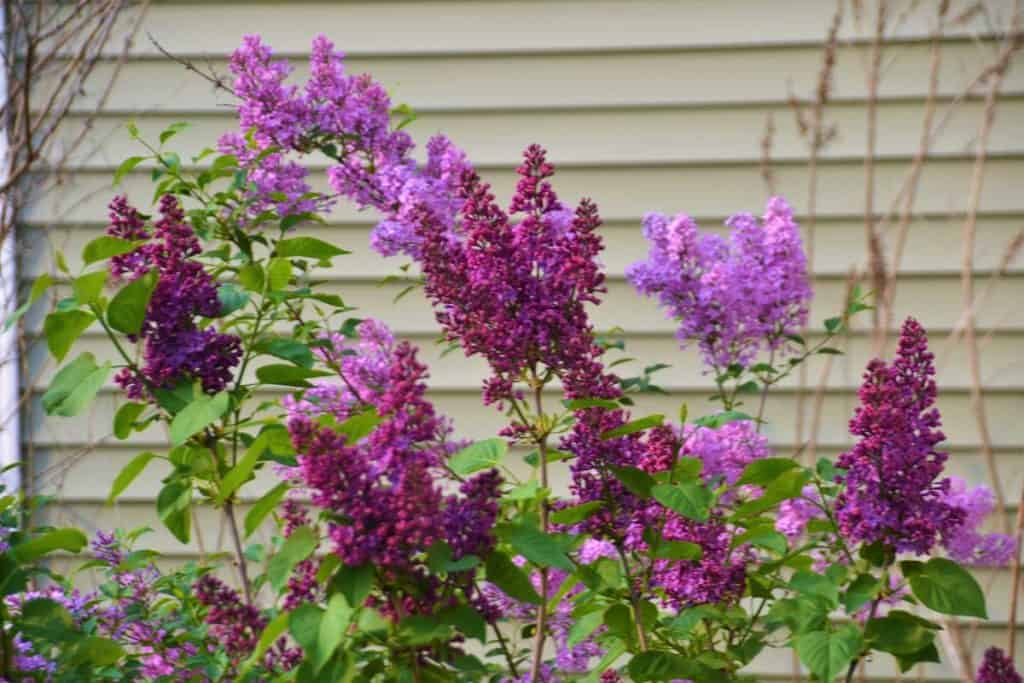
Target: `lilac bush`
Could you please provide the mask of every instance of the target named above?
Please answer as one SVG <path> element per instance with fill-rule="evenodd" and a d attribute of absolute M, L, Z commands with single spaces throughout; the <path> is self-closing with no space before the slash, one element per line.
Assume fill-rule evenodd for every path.
<path fill-rule="evenodd" d="M 701 233 L 687 215 L 647 214 L 642 229 L 651 253 L 627 272 L 639 294 L 654 297 L 677 325 L 681 344 L 698 348 L 722 410 L 700 417 L 635 414 L 637 394 L 653 390 L 650 364 L 639 377 L 619 377 L 590 316 L 605 294 L 599 205 L 590 198 L 568 205 L 555 192 L 555 167 L 539 144 L 525 149 L 507 204 L 451 140 L 436 135 L 416 162 L 408 115 L 371 76 L 347 73 L 343 57 L 325 37 L 314 40 L 308 82 L 291 82 L 291 66 L 253 35 L 231 57 L 240 128 L 194 158 L 209 165 L 193 174 L 167 146 L 182 126 L 167 129 L 148 151 L 121 164 L 118 179 L 144 162 L 154 165 L 156 220 L 116 197 L 107 234 L 84 247 L 82 272 L 64 271 L 74 290 L 46 320 L 49 349 L 61 363 L 93 322 L 108 332 L 116 362 L 81 353 L 62 367 L 42 401 L 50 415 L 81 413 L 112 374 L 126 398 L 114 418 L 114 435 L 121 439 L 156 422 L 167 426 L 169 452 L 139 454 L 111 484 L 112 501 L 156 458 L 169 465 L 155 508 L 174 537 L 187 544 L 197 505 L 220 509 L 231 535 L 234 582 L 205 565 L 162 573 L 154 553 L 131 549 L 123 536 L 100 535 L 86 564 L 107 577 L 97 593 L 75 593 L 70 582 L 8 582 L 0 627 L 6 680 L 72 680 L 85 665 L 100 680 L 215 681 L 737 681 L 765 648 L 793 648 L 816 681 L 852 680 L 862 660 L 887 652 L 902 671 L 938 659 L 935 614 L 985 618 L 983 591 L 963 565 L 1004 565 L 1017 551 L 1013 539 L 983 531 L 992 493 L 946 476 L 933 360 L 923 326 L 908 318 L 894 359 L 870 362 L 849 429 L 855 444 L 834 462 L 774 452 L 762 430 L 771 388 L 817 354 L 839 352 L 829 344 L 868 303 L 857 293 L 814 344 L 802 339 L 812 292 L 798 226 L 784 198 L 770 198 L 762 219 L 739 213 L 728 219 L 729 239 Z M 413 346 L 373 318 L 357 318 L 317 273 L 348 252 L 305 232 L 341 200 L 379 216 L 370 243 L 381 255 L 411 258 L 446 345 L 487 362 L 480 400 L 505 416 L 495 438 L 467 442 L 427 396 L 429 372 Z M 49 543 L 12 531 L 3 555 L 15 569 L 56 549 L 81 551 L 85 537 L 70 529 Z M 238 505 L 259 469 L 276 472 L 277 482 L 240 518 Z M 978 680 L 1018 680 L 1000 651 L 988 652 Z M 330 195 L 311 190 L 308 167 L 326 159 Z M 257 528 L 274 528 L 273 545 L 246 544 Z M 568 473 L 568 491 L 555 490 L 555 467 Z M 509 461 L 520 456 L 532 469 L 526 478 Z"/>

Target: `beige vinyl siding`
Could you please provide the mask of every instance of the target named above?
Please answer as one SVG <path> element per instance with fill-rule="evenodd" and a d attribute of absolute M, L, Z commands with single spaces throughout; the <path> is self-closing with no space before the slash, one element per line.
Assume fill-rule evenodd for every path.
<path fill-rule="evenodd" d="M 671 0 L 274 2 L 220 0 L 209 2 L 154 2 L 99 119 L 58 184 L 24 213 L 20 242 L 25 280 L 53 269 L 48 248 L 61 245 L 75 269 L 82 245 L 104 229 L 113 172 L 122 159 L 139 151 L 122 127 L 131 118 L 150 139 L 172 121 L 193 122 L 171 145 L 186 160 L 234 126 L 229 97 L 160 55 L 144 35 L 148 30 L 168 49 L 226 75 L 228 55 L 245 33 L 261 33 L 280 52 L 293 57 L 299 77 L 312 35 L 323 31 L 350 55 L 350 71 L 371 71 L 420 114 L 409 130 L 420 141 L 441 130 L 465 147 L 502 199 L 511 194 L 519 151 L 530 142 L 544 143 L 559 169 L 555 187 L 566 202 L 590 195 L 602 209 L 610 292 L 593 317 L 599 329 L 623 328 L 629 356 L 673 366 L 657 377 L 670 396 L 643 398 L 638 409 L 674 414 L 685 400 L 693 414 L 708 408 L 709 383 L 692 351 L 680 352 L 668 322 L 651 301 L 638 299 L 624 279 L 625 266 L 646 254 L 639 223 L 645 211 L 688 212 L 711 228 L 735 211 L 759 212 L 767 195 L 758 170 L 766 118 L 774 119 L 773 173 L 778 188 L 802 215 L 807 208 L 807 144 L 798 134 L 787 98 L 811 94 L 821 65 L 821 44 L 835 6 L 824 0 L 790 2 Z M 915 314 L 929 328 L 938 360 L 943 415 L 955 474 L 975 483 L 988 480 L 971 403 L 965 350 L 956 333 L 961 317 L 962 222 L 983 102 L 962 98 L 965 88 L 991 59 L 991 46 L 978 41 L 983 22 L 954 27 L 944 45 L 938 116 L 948 117 L 922 177 L 900 278 L 896 314 Z M 1022 405 L 1024 394 L 1024 266 L 1019 258 L 1000 274 L 1007 245 L 1024 225 L 1024 68 L 1009 70 L 990 143 L 974 261 L 986 410 L 1000 482 L 1013 502 L 1024 484 Z M 55 369 L 38 341 L 28 350 L 29 384 L 34 390 L 23 428 L 40 489 L 62 497 L 50 515 L 94 528 L 151 525 L 150 543 L 176 561 L 227 548 L 225 528 L 212 509 L 197 514 L 203 545 L 181 546 L 158 524 L 152 502 L 163 474 L 158 463 L 150 467 L 112 508 L 102 505 L 111 479 L 140 449 L 166 450 L 165 431 L 151 427 L 127 443 L 111 438 L 111 419 L 121 397 L 109 386 L 89 413 L 71 419 L 43 417 L 37 401 Z M 479 385 L 486 371 L 481 360 L 441 353 L 431 312 L 417 291 L 393 304 L 402 284 L 379 285 L 405 261 L 380 259 L 367 247 L 374 216 L 341 205 L 314 233 L 354 252 L 337 260 L 328 286 L 365 314 L 379 317 L 419 345 L 432 370 L 432 395 L 463 437 L 493 436 L 503 416 L 479 403 Z M 866 259 L 863 219 L 864 70 L 872 18 L 845 23 L 828 118 L 839 130 L 820 163 L 813 337 L 841 305 L 849 271 Z M 885 51 L 878 115 L 877 207 L 891 207 L 917 150 L 928 69 L 930 18 L 921 9 L 903 17 L 898 1 L 896 42 Z M 836 359 L 823 394 L 818 454 L 835 455 L 850 443 L 846 429 L 861 371 L 872 352 L 863 324 L 842 342 L 849 354 Z M 793 448 L 800 387 L 788 380 L 770 401 L 767 435 L 779 453 Z M 1003 642 L 1010 578 L 1003 569 L 978 573 L 990 585 L 992 624 L 978 628 L 975 661 L 986 644 Z M 102 92 L 122 41 L 116 36 L 91 88 L 64 129 L 66 140 L 75 139 Z M 758 658 L 755 671 L 788 681 L 792 663 L 785 651 Z M 153 190 L 142 166 L 123 183 L 132 200 L 146 204 Z M 957 680 L 948 652 L 943 665 L 924 667 L 928 680 Z M 892 658 L 880 655 L 867 671 L 876 680 L 893 680 Z M 112 354 L 95 329 L 80 344 L 103 360 Z M 821 362 L 814 361 L 802 404 L 809 412 Z M 274 482 L 268 471 L 246 493 L 250 500 Z M 39 310 L 26 320 L 32 335 L 42 328 Z M 989 2 L 1005 18 L 1012 1 Z M 312 173 L 313 184 L 324 187 L 323 166 Z"/>

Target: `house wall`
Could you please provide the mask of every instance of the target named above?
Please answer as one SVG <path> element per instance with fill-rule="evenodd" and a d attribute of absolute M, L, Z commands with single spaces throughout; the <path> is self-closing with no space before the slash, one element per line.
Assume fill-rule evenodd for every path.
<path fill-rule="evenodd" d="M 184 160 L 235 126 L 230 98 L 162 56 L 145 36 L 148 31 L 169 51 L 225 75 L 227 57 L 245 33 L 257 33 L 300 65 L 315 33 L 324 32 L 350 55 L 349 69 L 374 73 L 420 115 L 408 130 L 420 141 L 442 130 L 467 150 L 501 197 L 510 197 L 518 154 L 530 142 L 542 143 L 559 169 L 555 187 L 566 201 L 592 196 L 604 215 L 609 293 L 594 318 L 600 329 L 622 327 L 630 356 L 673 366 L 658 376 L 669 395 L 641 401 L 641 409 L 674 414 L 685 400 L 694 414 L 706 408 L 710 384 L 692 351 L 679 351 L 672 327 L 651 302 L 638 298 L 623 278 L 625 266 L 646 254 L 639 223 L 645 211 L 688 212 L 710 227 L 736 211 L 760 212 L 768 193 L 761 177 L 761 142 L 769 116 L 775 124 L 771 167 L 778 190 L 804 215 L 808 206 L 807 144 L 799 134 L 788 98 L 812 95 L 834 4 L 823 0 L 701 2 L 697 0 L 456 1 L 272 2 L 153 2 L 126 63 L 115 60 L 123 41 L 117 36 L 65 132 L 77 135 L 114 72 L 119 75 L 88 140 L 57 187 L 27 209 L 19 238 L 25 279 L 52 268 L 49 245 L 65 248 L 73 267 L 83 244 L 104 230 L 113 172 L 122 159 L 139 151 L 122 126 L 131 118 L 150 139 L 174 120 L 194 123 L 172 142 Z M 994 54 L 982 17 L 949 29 L 940 72 L 939 116 L 949 116 L 924 171 L 899 279 L 896 321 L 912 312 L 928 327 L 939 364 L 940 404 L 952 454 L 951 471 L 973 482 L 989 481 L 971 397 L 965 345 L 952 334 L 962 318 L 961 275 L 963 221 L 983 100 L 956 101 Z M 1000 484 L 1014 502 L 1024 486 L 1022 400 L 1024 385 L 1024 271 L 1016 260 L 998 277 L 1008 245 L 1024 224 L 1024 69 L 1012 68 L 1007 74 L 990 144 L 973 262 L 985 403 Z M 24 437 L 37 487 L 61 498 L 49 515 L 90 528 L 153 526 L 148 542 L 175 561 L 227 548 L 227 532 L 215 511 L 199 513 L 199 543 L 183 548 L 160 526 L 152 503 L 163 473 L 153 464 L 112 508 L 103 505 L 111 479 L 140 449 L 162 449 L 166 434 L 154 428 L 121 443 L 110 432 L 119 397 L 111 387 L 89 414 L 73 418 L 44 418 L 37 397 L 55 371 L 42 343 L 28 349 L 31 383 L 38 390 L 25 415 Z M 837 126 L 837 137 L 823 153 L 818 174 L 813 337 L 842 304 L 849 270 L 864 265 L 866 253 L 863 222 L 866 78 L 872 17 L 855 21 L 847 7 L 827 120 Z M 379 259 L 367 246 L 373 216 L 341 206 L 316 233 L 354 252 L 336 260 L 329 287 L 419 345 L 432 370 L 432 396 L 465 438 L 492 436 L 504 418 L 478 401 L 484 364 L 453 354 L 442 357 L 431 312 L 418 291 L 393 303 L 403 284 L 379 284 L 404 261 Z M 931 2 L 906 15 L 895 10 L 879 91 L 875 207 L 891 207 L 918 147 L 928 78 Z M 823 397 L 818 453 L 833 456 L 850 443 L 846 430 L 861 370 L 873 352 L 865 318 L 844 344 L 849 354 L 834 361 Z M 800 406 L 807 422 L 822 361 L 814 361 L 803 389 L 796 380 L 779 387 L 769 404 L 767 433 L 779 454 L 793 451 Z M 1010 572 L 996 569 L 979 573 L 990 589 L 992 622 L 965 634 L 978 662 L 984 646 L 1005 641 Z M 789 681 L 790 656 L 778 651 L 757 660 L 756 671 Z M 145 205 L 153 190 L 142 166 L 123 183 L 130 197 Z M 90 330 L 80 344 L 102 359 L 111 355 L 98 330 Z M 871 678 L 893 680 L 892 662 L 884 655 L 868 666 Z M 924 668 L 926 680 L 956 680 L 949 655 L 946 664 Z M 273 482 L 269 473 L 247 492 L 254 497 Z M 1004 19 L 1013 2 L 1002 0 L 989 4 Z M 29 318 L 30 331 L 42 327 L 39 314 Z M 323 168 L 315 169 L 313 181 L 323 186 Z M 893 229 L 883 235 L 890 254 Z"/>

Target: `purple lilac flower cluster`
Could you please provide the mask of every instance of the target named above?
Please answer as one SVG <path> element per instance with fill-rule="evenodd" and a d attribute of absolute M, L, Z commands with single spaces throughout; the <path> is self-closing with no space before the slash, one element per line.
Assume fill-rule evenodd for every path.
<path fill-rule="evenodd" d="M 485 402 L 502 402 L 515 397 L 514 386 L 525 374 L 545 372 L 562 378 L 567 385 L 592 374 L 597 350 L 584 305 L 597 302 L 605 281 L 595 258 L 602 245 L 595 231 L 600 222 L 595 205 L 585 199 L 573 214 L 559 201 L 548 179 L 555 173 L 541 148 L 535 145 L 526 150 L 523 163 L 518 167 L 519 180 L 508 213 L 497 205 L 489 187 L 474 172 L 464 172 L 460 191 L 465 200 L 461 213 L 461 224 L 454 239 L 448 226 L 425 215 L 418 227 L 426 295 L 434 303 L 438 320 L 448 340 L 459 342 L 468 355 L 483 354 L 493 371 L 485 386 Z"/>
<path fill-rule="evenodd" d="M 648 549 L 643 537 L 644 529 L 661 527 L 661 539 L 668 541 L 686 541 L 701 546 L 702 554 L 700 560 L 654 560 L 652 584 L 663 589 L 668 605 L 676 609 L 711 603 L 732 602 L 741 597 L 746 585 L 746 564 L 754 558 L 746 548 L 731 548 L 732 531 L 716 510 L 709 520 L 702 523 L 678 515 L 650 501 L 634 518 L 627 540 L 631 549 L 642 551 Z M 751 422 L 737 422 L 715 429 L 689 425 L 682 429 L 665 426 L 652 430 L 646 442 L 646 450 L 639 465 L 650 474 L 669 471 L 678 456 L 694 457 L 702 461 L 702 477 L 709 482 L 723 479 L 730 484 L 736 482 L 744 467 L 750 462 L 768 455 L 767 440 L 753 430 Z"/>
<path fill-rule="evenodd" d="M 218 647 L 227 654 L 235 668 L 253 652 L 268 621 L 254 606 L 245 604 L 237 592 L 212 574 L 204 574 L 194 587 L 197 600 L 208 609 L 205 618 L 210 634 L 218 643 Z M 265 654 L 263 664 L 269 670 L 289 671 L 301 662 L 302 654 L 301 649 L 289 647 L 285 638 L 280 638 Z"/>
<path fill-rule="evenodd" d="M 1017 671 L 1012 661 L 1002 650 L 996 647 L 990 647 L 985 652 L 983 662 L 975 678 L 975 683 L 1022 683 L 1022 677 Z"/>
<path fill-rule="evenodd" d="M 289 402 L 288 427 L 300 461 L 292 475 L 310 494 L 313 504 L 333 515 L 327 529 L 335 553 L 348 565 L 374 564 L 383 580 L 395 586 L 420 585 L 422 593 L 387 596 L 403 601 L 400 610 L 406 614 L 430 611 L 437 599 L 440 586 L 426 568 L 423 550 L 442 540 L 449 545 L 455 559 L 468 555 L 485 556 L 496 542 L 491 531 L 498 513 L 497 502 L 501 480 L 495 471 L 485 471 L 463 482 L 458 493 L 445 493 L 440 485 L 447 475 L 442 465 L 457 445 L 450 440 L 451 426 L 424 397 L 426 368 L 416 360 L 416 349 L 406 342 L 396 343 L 386 327 L 371 319 L 359 324 L 359 340 L 353 345 L 337 337 L 335 346 L 324 351 L 336 358 L 341 385 L 318 384 L 301 399 Z M 352 443 L 321 418 L 328 416 L 340 422 L 369 408 L 375 410 L 382 420 L 369 434 Z"/>
<path fill-rule="evenodd" d="M 570 630 L 576 620 L 573 616 L 574 600 L 584 589 L 583 584 L 576 584 L 570 587 L 564 586 L 569 574 L 563 570 L 551 569 L 548 574 L 546 598 L 551 599 L 558 595 L 560 599 L 550 615 L 548 622 L 555 647 L 554 665 L 545 665 L 542 681 L 559 681 L 558 673 L 575 674 L 590 672 L 593 659 L 603 656 L 606 651 L 596 643 L 597 638 L 605 630 L 603 626 L 592 634 L 574 644 L 569 643 Z M 526 621 L 535 619 L 536 607 L 510 598 L 494 585 L 486 583 L 482 592 L 491 610 L 513 619 Z M 616 550 L 612 544 L 588 538 L 579 549 L 577 559 L 581 564 L 588 565 L 602 558 L 617 558 Z M 533 571 L 530 578 L 535 589 L 540 592 L 542 585 L 541 574 Z M 525 558 L 518 557 L 514 560 L 517 565 L 525 565 Z M 526 678 L 507 679 L 506 683 L 514 683 L 518 680 L 529 680 L 528 674 Z"/>
<path fill-rule="evenodd" d="M 644 235 L 650 243 L 649 259 L 633 264 L 626 275 L 640 293 L 656 297 L 671 316 L 680 320 L 678 336 L 684 345 L 697 341 L 707 365 L 721 370 L 734 364 L 748 366 L 762 348 L 784 351 L 787 335 L 795 334 L 806 322 L 812 293 L 807 275 L 807 265 L 798 228 L 788 204 L 778 196 L 769 200 L 760 225 L 752 215 L 743 213 L 730 217 L 726 224 L 732 230 L 728 241 L 715 234 L 700 234 L 694 220 L 683 213 L 673 218 L 652 212 L 644 216 Z"/>
<path fill-rule="evenodd" d="M 847 472 L 837 479 L 845 486 L 835 500 L 839 529 L 850 542 L 883 543 L 899 552 L 928 553 L 940 537 L 947 537 L 964 523 L 965 511 L 947 502 L 950 479 L 939 479 L 948 456 L 935 448 L 944 439 L 938 410 L 933 407 L 936 396 L 933 356 L 928 350 L 925 329 L 912 317 L 903 323 L 896 359 L 890 364 L 877 359 L 868 364 L 859 393 L 861 404 L 850 423 L 850 432 L 861 438 L 853 449 L 842 454 L 836 464 Z"/>
<path fill-rule="evenodd" d="M 145 344 L 143 363 L 139 369 L 123 368 L 115 378 L 131 398 L 139 399 L 149 395 L 152 389 L 170 389 L 182 381 L 199 381 L 207 393 L 215 393 L 223 389 L 231 379 L 233 367 L 239 362 L 242 354 L 239 337 L 220 333 L 211 326 L 199 328 L 196 317 L 216 318 L 221 312 L 216 283 L 200 263 L 192 258 L 201 253 L 202 248 L 177 199 L 166 194 L 159 203 L 161 217 L 150 232 L 141 214 L 122 197 L 114 199 L 110 206 L 111 223 L 107 231 L 109 235 L 133 241 L 147 240 L 145 244 L 126 254 L 110 258 L 111 274 L 115 280 L 132 281 L 153 272 L 157 279 L 147 310 L 141 334 Z"/>
<path fill-rule="evenodd" d="M 980 485 L 970 490 L 964 481 L 956 477 L 950 477 L 950 485 L 944 501 L 949 505 L 964 511 L 964 517 L 961 524 L 949 530 L 943 535 L 942 544 L 951 558 L 963 564 L 979 566 L 1004 566 L 1010 563 L 1016 550 L 1016 541 L 1012 536 L 1000 533 L 985 533 L 980 530 L 986 518 L 991 514 L 995 507 L 994 495 L 988 487 Z"/>
<path fill-rule="evenodd" d="M 322 34 L 313 41 L 310 63 L 311 75 L 304 88 L 286 84 L 292 69 L 286 60 L 274 59 L 272 51 L 258 36 L 249 35 L 232 56 L 230 67 L 235 77 L 235 92 L 242 100 L 238 113 L 243 131 L 252 131 L 252 145 L 239 133 L 226 134 L 220 141 L 221 152 L 236 155 L 256 186 L 252 210 L 257 213 L 272 207 L 282 216 L 324 208 L 327 202 L 310 193 L 304 166 L 286 156 L 286 152 L 308 153 L 319 148 L 337 163 L 327 171 L 332 189 L 364 206 L 386 207 L 413 173 L 416 163 L 409 157 L 413 144 L 407 133 L 390 128 L 391 102 L 384 88 L 367 75 L 346 74 L 342 53 L 334 50 L 334 45 Z"/>

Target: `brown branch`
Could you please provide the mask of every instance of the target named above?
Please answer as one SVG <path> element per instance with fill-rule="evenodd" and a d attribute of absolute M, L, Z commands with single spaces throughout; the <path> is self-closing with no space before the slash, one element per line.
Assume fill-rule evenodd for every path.
<path fill-rule="evenodd" d="M 864 204 L 864 225 L 868 248 L 868 271 L 873 291 L 878 295 L 884 291 L 886 282 L 886 267 L 880 238 L 875 225 L 875 162 L 877 142 L 877 109 L 881 64 L 888 9 L 887 0 L 878 0 L 874 34 L 871 44 L 867 79 L 866 132 L 867 139 L 864 163 L 865 191 Z M 877 307 L 873 313 L 876 352 L 880 341 L 880 319 Z"/>
<path fill-rule="evenodd" d="M 235 91 L 229 86 L 224 81 L 221 77 L 212 71 L 212 67 L 209 73 L 196 66 L 194 62 L 186 58 L 175 55 L 167 50 L 155 39 L 153 35 L 147 32 L 147 36 L 156 49 L 165 57 L 184 67 L 188 71 L 193 72 L 213 85 L 217 89 L 223 90 L 233 95 L 236 95 Z"/>
<path fill-rule="evenodd" d="M 1009 521 L 1006 516 L 1006 500 L 1001 481 L 998 476 L 984 401 L 979 352 L 976 335 L 975 295 L 974 288 L 974 257 L 977 219 L 984 183 L 984 174 L 987 157 L 987 147 L 996 112 L 996 103 L 1005 72 L 1005 68 L 994 73 L 986 95 L 984 114 L 978 137 L 975 160 L 970 185 L 966 215 L 963 231 L 963 254 L 961 272 L 961 297 L 965 312 L 964 338 L 968 356 L 968 369 L 970 376 L 970 399 L 980 437 L 983 455 L 991 477 L 1000 523 L 1006 533 L 1010 532 Z"/>
<path fill-rule="evenodd" d="M 884 356 L 888 332 L 893 324 L 895 295 L 898 283 L 897 274 L 900 268 L 908 234 L 916 195 L 925 161 L 930 154 L 933 122 L 938 94 L 939 76 L 942 59 L 941 43 L 944 29 L 944 20 L 949 8 L 949 0 L 942 0 L 937 13 L 937 24 L 931 35 L 929 78 L 929 88 L 924 107 L 921 135 L 918 149 L 912 162 L 908 180 L 905 184 L 906 190 L 902 193 L 903 197 L 889 274 L 884 290 L 878 294 L 882 320 L 878 334 L 878 353 Z"/>

